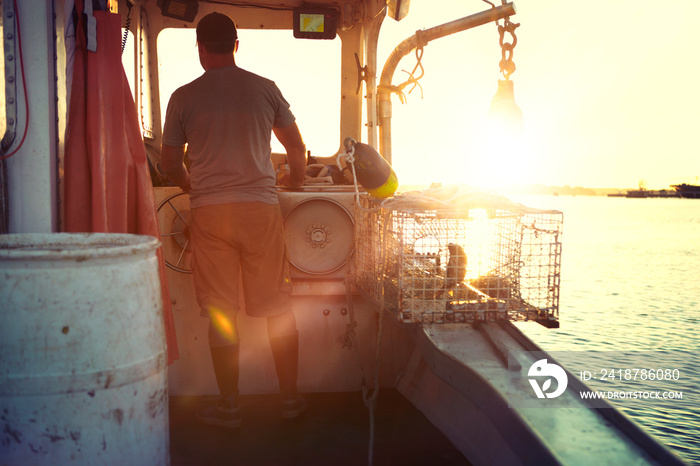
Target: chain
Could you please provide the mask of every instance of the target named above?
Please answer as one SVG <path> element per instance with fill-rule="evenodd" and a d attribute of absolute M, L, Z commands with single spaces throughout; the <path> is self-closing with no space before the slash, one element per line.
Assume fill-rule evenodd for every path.
<path fill-rule="evenodd" d="M 499 64 L 500 69 L 506 79 L 509 79 L 510 75 L 515 71 L 516 67 L 512 59 L 513 57 L 513 50 L 517 43 L 517 38 L 514 30 L 521 25 L 518 23 L 513 23 L 509 21 L 509 18 L 505 18 L 503 25 L 498 24 L 499 38 L 499 44 L 501 48 L 502 58 Z M 512 38 L 512 42 L 505 42 L 505 33 L 509 33 Z"/>

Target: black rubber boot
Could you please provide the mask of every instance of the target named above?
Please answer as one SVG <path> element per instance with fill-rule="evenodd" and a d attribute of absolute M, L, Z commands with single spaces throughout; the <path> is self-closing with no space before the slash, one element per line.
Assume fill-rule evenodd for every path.
<path fill-rule="evenodd" d="M 275 338 L 270 338 L 270 343 L 278 377 L 282 402 L 282 417 L 285 419 L 294 419 L 302 415 L 307 410 L 307 405 L 304 399 L 299 396 L 297 388 L 298 366 L 298 346 L 299 340 L 298 331 L 293 334 Z"/>
<path fill-rule="evenodd" d="M 205 424 L 229 428 L 235 428 L 240 427 L 242 420 L 241 411 L 238 401 L 239 359 L 239 344 L 221 347 L 210 347 L 212 360 L 217 383 L 220 393 L 220 397 L 217 405 L 204 408 L 197 412 L 197 419 Z"/>

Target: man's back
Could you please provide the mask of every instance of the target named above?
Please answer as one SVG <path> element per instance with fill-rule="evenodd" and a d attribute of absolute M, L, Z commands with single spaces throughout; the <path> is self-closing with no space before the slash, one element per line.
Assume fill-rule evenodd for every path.
<path fill-rule="evenodd" d="M 210 69 L 199 78 L 175 91 L 169 102 L 163 138 L 164 144 L 176 146 L 187 143 L 192 187 L 191 202 L 194 207 L 221 203 L 258 201 L 276 204 L 275 175 L 270 160 L 270 139 L 273 127 L 287 127 L 295 121 L 288 104 L 274 82 L 234 66 Z"/>

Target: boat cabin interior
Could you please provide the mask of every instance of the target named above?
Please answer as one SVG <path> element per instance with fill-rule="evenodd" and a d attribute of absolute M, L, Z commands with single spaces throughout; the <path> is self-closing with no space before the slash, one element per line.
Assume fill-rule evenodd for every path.
<path fill-rule="evenodd" d="M 145 147 L 169 294 L 164 306 L 171 311 L 177 353 L 166 367 L 169 445 L 161 464 L 425 464 L 580 464 L 582 458 L 598 458 L 609 464 L 670 463 L 676 458 L 614 409 L 592 409 L 566 392 L 563 409 L 525 409 L 516 402 L 530 387 L 524 379 L 513 389 L 514 374 L 526 373 L 539 349 L 511 321 L 528 320 L 550 327 L 558 327 L 562 214 L 514 206 L 497 196 L 487 200 L 468 190 L 434 187 L 434 196 L 461 200 L 458 208 L 442 209 L 410 197 L 391 202 L 393 190 L 382 200 L 368 193 L 377 186 L 363 186 L 351 153 L 382 154 L 375 166 L 387 167 L 402 154 L 391 154 L 392 103 L 400 100 L 401 89 L 394 74 L 401 59 L 429 42 L 487 24 L 511 25 L 517 14 L 513 3 L 472 2 L 473 13 L 407 36 L 381 64 L 377 51 L 383 23 L 402 20 L 412 12 L 409 0 L 116 0 L 21 0 L 3 0 L 6 72 L 6 103 L 26 103 L 33 127 L 20 152 L 3 161 L 3 179 L 8 187 L 5 232 L 64 231 L 64 171 L 67 152 L 65 135 L 78 120 L 67 114 L 72 82 L 81 77 L 71 72 L 71 24 L 83 17 L 89 54 L 117 47 L 134 104 L 138 143 Z M 195 29 L 199 19 L 212 12 L 224 13 L 234 20 L 240 32 L 239 66 L 275 80 L 292 105 L 309 151 L 307 182 L 301 189 L 278 187 L 293 282 L 293 308 L 299 331 L 299 389 L 310 405 L 304 418 L 288 423 L 279 418 L 279 388 L 264 320 L 238 314 L 241 371 L 239 384 L 245 421 L 238 433 L 197 425 L 193 411 L 219 394 L 207 346 L 208 319 L 201 319 L 193 288 L 189 197 L 167 179 L 160 167 L 163 120 L 170 93 L 203 73 L 197 60 Z M 117 16 L 116 45 L 106 45 L 99 31 L 93 36 L 89 11 L 109 10 Z M 24 111 L 7 120 L 6 130 L 17 133 L 3 143 L 3 154 L 22 138 Z M 21 86 L 13 79 L 8 50 L 21 50 L 25 57 Z M 448 287 L 449 265 L 459 257 L 466 258 L 459 280 Z M 13 32 L 12 13 L 20 16 L 22 43 L 8 41 Z M 272 165 L 284 170 L 284 152 L 272 142 Z M 88 115 L 86 125 L 93 125 L 112 108 Z M 16 434 L 0 447 L 21 449 Z M 523 353 L 517 361 L 509 361 L 509 353 Z"/>

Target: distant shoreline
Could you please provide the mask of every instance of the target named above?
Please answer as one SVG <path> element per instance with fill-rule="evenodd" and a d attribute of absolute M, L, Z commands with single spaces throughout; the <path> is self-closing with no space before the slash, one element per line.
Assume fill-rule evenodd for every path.
<path fill-rule="evenodd" d="M 496 188 L 492 190 L 500 194 L 507 195 L 547 195 L 600 196 L 606 196 L 610 195 L 624 197 L 627 192 L 636 190 L 639 188 L 589 188 L 577 186 L 573 187 L 567 185 L 563 186 L 552 186 L 532 184 L 525 184 L 513 186 Z M 427 189 L 430 185 L 399 185 L 398 192 L 403 192 Z M 451 183 L 445 183 L 446 185 Z"/>

